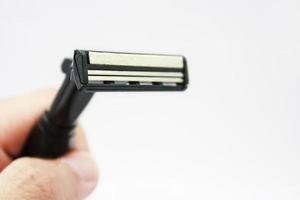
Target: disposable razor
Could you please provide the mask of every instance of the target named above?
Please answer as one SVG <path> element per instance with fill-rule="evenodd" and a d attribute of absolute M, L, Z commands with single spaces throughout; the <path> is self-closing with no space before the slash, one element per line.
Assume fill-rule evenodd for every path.
<path fill-rule="evenodd" d="M 87 105 L 95 92 L 108 91 L 182 91 L 187 88 L 188 82 L 187 63 L 185 57 L 178 55 L 146 54 L 95 51 L 75 50 L 73 59 L 65 59 L 62 64 L 63 72 L 67 75 L 49 110 L 45 112 L 40 120 L 33 129 L 23 148 L 21 156 L 26 156 L 50 158 L 55 158 L 65 154 L 70 148 L 72 144 L 71 140 L 76 123 L 77 118 Z"/>

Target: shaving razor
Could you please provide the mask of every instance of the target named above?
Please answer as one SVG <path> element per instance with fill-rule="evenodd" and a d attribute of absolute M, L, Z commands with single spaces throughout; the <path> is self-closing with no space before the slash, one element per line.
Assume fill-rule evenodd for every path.
<path fill-rule="evenodd" d="M 73 59 L 64 59 L 62 65 L 62 69 L 66 76 L 64 81 L 55 98 L 49 110 L 45 112 L 39 121 L 33 128 L 28 138 L 23 147 L 21 156 L 25 156 L 51 158 L 55 158 L 64 155 L 71 147 L 73 134 L 77 119 L 92 98 L 95 92 L 114 91 L 182 91 L 186 89 L 188 84 L 187 62 L 184 56 L 175 55 L 129 53 L 75 50 Z"/>

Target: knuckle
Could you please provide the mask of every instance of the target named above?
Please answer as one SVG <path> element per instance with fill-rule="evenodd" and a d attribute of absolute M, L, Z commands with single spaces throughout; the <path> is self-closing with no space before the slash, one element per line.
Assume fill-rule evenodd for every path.
<path fill-rule="evenodd" d="M 16 172 L 15 176 L 18 180 L 18 187 L 24 191 L 28 191 L 28 195 L 33 195 L 40 198 L 51 199 L 53 199 L 54 193 L 55 193 L 53 185 L 54 181 L 52 173 L 47 172 L 47 168 L 45 165 L 45 161 L 33 158 L 28 158 L 24 157 L 26 158 L 20 158 L 16 160 L 12 163 L 12 167 L 14 167 Z"/>

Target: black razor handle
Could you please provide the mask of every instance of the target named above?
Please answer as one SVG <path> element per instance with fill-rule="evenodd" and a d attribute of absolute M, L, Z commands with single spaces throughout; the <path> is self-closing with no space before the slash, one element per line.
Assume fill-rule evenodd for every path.
<path fill-rule="evenodd" d="M 94 93 L 87 92 L 83 89 L 78 89 L 75 84 L 73 80 L 71 80 L 71 69 L 72 59 L 65 59 L 62 65 L 62 68 L 66 75 L 66 77 L 52 104 L 50 110 L 45 112 L 42 117 L 39 121 L 33 128 L 26 142 L 25 143 L 20 156 L 40 157 L 47 158 L 56 158 L 61 156 L 65 154 L 70 148 L 72 144 L 72 138 L 75 126 L 76 119 L 86 106 L 92 97 Z"/>
<path fill-rule="evenodd" d="M 55 124 L 51 121 L 49 116 L 49 112 L 45 112 L 41 119 L 35 126 L 32 130 L 24 146 L 22 151 L 21 156 L 40 157 L 45 158 L 56 158 L 60 156 L 65 154 L 69 150 L 71 143 L 71 139 L 73 135 L 73 127 L 60 127 Z"/>

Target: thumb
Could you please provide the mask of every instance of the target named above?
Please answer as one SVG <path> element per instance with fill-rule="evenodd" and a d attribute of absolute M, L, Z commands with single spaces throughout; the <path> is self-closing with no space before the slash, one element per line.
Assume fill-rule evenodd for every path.
<path fill-rule="evenodd" d="M 79 152 L 77 151 L 65 156 L 64 159 L 50 160 L 34 158 L 20 158 L 14 161 L 3 170 L 0 175 L 0 199 L 12 200 L 16 199 L 33 200 L 53 199 L 54 200 L 69 200 L 82 199 L 88 195 L 93 190 L 96 185 L 97 179 L 97 169 L 95 164 L 87 152 Z"/>

